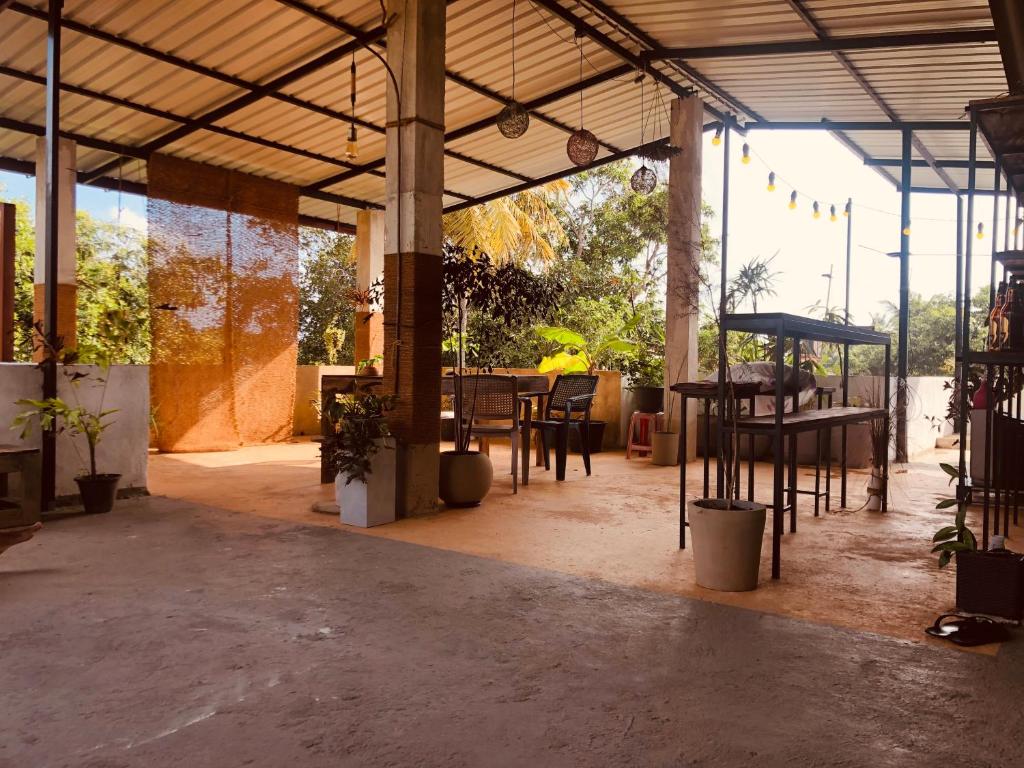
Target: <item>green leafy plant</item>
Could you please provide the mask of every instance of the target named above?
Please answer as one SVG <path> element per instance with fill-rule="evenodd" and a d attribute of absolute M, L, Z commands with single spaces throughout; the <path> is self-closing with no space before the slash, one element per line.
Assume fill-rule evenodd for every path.
<path fill-rule="evenodd" d="M 595 343 L 591 343 L 581 334 L 567 328 L 550 326 L 540 326 L 535 330 L 541 339 L 549 343 L 550 352 L 543 357 L 538 367 L 540 374 L 559 370 L 565 373 L 584 373 L 593 374 L 603 357 L 612 353 L 633 353 L 636 348 L 635 344 L 623 337 L 632 331 L 632 320 L 617 333 L 607 335 Z"/>
<path fill-rule="evenodd" d="M 334 403 L 330 404 L 331 418 L 336 425 L 335 434 L 327 440 L 325 447 L 329 451 L 334 469 L 346 477 L 346 485 L 354 481 L 365 482 L 371 471 L 371 461 L 381 448 L 391 449 L 382 439 L 391 436 L 386 420 L 386 413 L 394 407 L 394 397 L 366 393 L 357 395 L 337 395 Z"/>
<path fill-rule="evenodd" d="M 975 551 L 977 547 L 977 541 L 974 534 L 966 524 L 967 501 L 961 501 L 956 498 L 943 498 L 936 504 L 936 509 L 945 509 L 956 507 L 957 511 L 953 524 L 942 527 L 934 535 L 932 540 L 933 544 L 932 553 L 939 553 L 938 565 L 940 569 L 946 566 L 957 553 L 965 551 Z M 949 477 L 949 485 L 955 480 L 959 481 L 959 470 L 946 462 L 938 464 Z"/>
<path fill-rule="evenodd" d="M 357 372 L 370 368 L 374 368 L 383 362 L 383 355 L 375 355 L 366 359 L 358 361 L 356 368 Z"/>
<path fill-rule="evenodd" d="M 12 429 L 20 430 L 21 439 L 27 438 L 36 423 L 41 430 L 68 434 L 73 438 L 85 438 L 88 459 L 81 452 L 77 440 L 71 440 L 84 471 L 82 476 L 97 477 L 97 449 L 105 432 L 115 421 L 110 417 L 119 410 L 104 407 L 111 364 L 134 332 L 134 323 L 123 310 L 107 310 L 100 319 L 99 328 L 107 343 L 94 351 L 98 374 L 70 367 L 80 362 L 78 351 L 66 349 L 62 338 L 58 338 L 51 342 L 44 333 L 41 322 L 35 324 L 37 349 L 44 353 L 37 367 L 58 366 L 62 375 L 68 383 L 71 394 L 71 403 L 59 397 L 39 399 L 21 398 L 16 403 L 26 409 L 14 417 Z M 80 389 L 84 385 L 100 391 L 96 407 L 87 407 L 83 402 Z"/>

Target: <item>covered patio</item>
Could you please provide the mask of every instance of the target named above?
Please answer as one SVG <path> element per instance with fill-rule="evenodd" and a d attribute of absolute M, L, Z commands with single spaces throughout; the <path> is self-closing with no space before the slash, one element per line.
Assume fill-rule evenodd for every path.
<path fill-rule="evenodd" d="M 1024 107 L 1024 11 L 1012 0 L 925 2 L 531 0 L 240 0 L 186 3 L 0 0 L 0 169 L 37 177 L 34 307 L 39 339 L 76 343 L 75 189 L 85 185 L 146 196 L 153 345 L 149 365 L 114 368 L 117 460 L 131 465 L 129 494 L 107 515 L 68 514 L 73 485 L 68 434 L 51 427 L 15 446 L 41 455 L 42 533 L 0 557 L 4 663 L 0 677 L 12 738 L 0 744 L 0 764 L 116 765 L 949 765 L 951 732 L 968 764 L 1014 763 L 1024 678 L 1019 641 L 959 650 L 922 632 L 939 614 L 957 610 L 956 571 L 937 567 L 932 534 L 946 526 L 955 552 L 1019 541 L 1024 349 L 1010 349 L 1011 300 L 982 352 L 973 333 L 971 266 L 979 238 L 994 240 L 989 309 L 996 309 L 995 282 L 1024 279 L 1021 214 Z M 505 372 L 519 461 L 503 439 L 488 440 L 493 483 L 477 506 L 443 505 L 442 457 L 454 447 L 441 422 L 449 412 L 455 434 L 505 418 L 463 409 L 461 375 L 502 373 L 464 364 L 465 323 L 456 328 L 455 378 L 443 355 L 444 216 L 635 157 L 635 192 L 662 173 L 667 189 L 662 372 L 656 386 L 667 406 L 634 433 L 621 371 L 600 372 L 587 356 L 575 371 L 593 386 L 551 417 L 560 368 Z M 826 131 L 900 192 L 892 233 L 899 270 L 894 333 L 849 322 L 855 200 L 829 207 L 788 185 L 791 204 L 846 224 L 844 317 L 737 311 L 727 295 L 738 212 L 730 196 L 730 169 L 747 162 L 759 131 Z M 915 194 L 956 198 L 954 379 L 935 419 L 957 437 L 912 455 L 909 307 Z M 353 235 L 355 366 L 296 365 L 300 226 Z M 768 508 L 753 591 L 719 591 L 699 586 L 683 508 L 697 499 L 747 499 Z M 552 442 L 572 427 L 589 447 L 591 407 L 598 397 L 614 433 L 599 452 L 570 453 L 564 480 L 534 464 L 526 402 Z M 74 360 L 5 365 L 0 419 L 22 398 L 64 396 Z M 342 525 L 332 477 L 353 453 L 369 467 L 353 473 L 367 506 L 384 504 L 393 523 Z M 773 378 L 739 411 L 728 334 L 749 333 Z M 711 300 L 704 294 L 703 169 L 721 163 Z M 625 424 L 633 435 L 671 434 L 679 462 L 624 457 Z M 698 369 L 700 311 L 714 315 L 717 371 Z M 834 345 L 838 366 L 804 388 L 799 374 L 819 345 Z M 851 382 L 851 345 L 877 347 L 880 371 Z M 846 469 L 847 427 L 871 441 L 871 465 Z M 370 452 L 344 448 L 350 422 L 373 427 Z M 800 425 L 815 445 L 811 462 L 796 462 Z M 995 202 L 991 225 L 974 210 L 981 195 Z M 324 397 L 340 381 L 353 396 Z M 723 152 L 701 156 L 705 135 Z"/>

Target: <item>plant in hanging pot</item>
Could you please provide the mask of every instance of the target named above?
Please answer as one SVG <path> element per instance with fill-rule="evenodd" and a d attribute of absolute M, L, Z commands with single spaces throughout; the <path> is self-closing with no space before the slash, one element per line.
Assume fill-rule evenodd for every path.
<path fill-rule="evenodd" d="M 691 533 L 697 582 L 699 586 L 719 591 L 750 591 L 757 587 L 766 514 L 766 505 L 735 498 L 738 485 L 735 457 L 738 446 L 736 419 L 738 409 L 732 382 L 727 374 L 724 429 L 719 444 L 719 460 L 724 468 L 725 480 L 725 498 L 692 499 L 687 506 L 689 526 Z"/>
<path fill-rule="evenodd" d="M 342 523 L 362 527 L 368 527 L 393 522 L 396 516 L 395 499 L 395 485 L 396 467 L 394 445 L 386 420 L 386 414 L 393 406 L 393 397 L 366 393 L 349 395 L 336 395 L 330 410 L 335 424 L 335 433 L 326 440 L 324 446 L 336 471 L 335 492 Z"/>
<path fill-rule="evenodd" d="M 43 354 L 38 366 L 41 370 L 51 365 L 58 367 L 68 386 L 70 398 L 19 399 L 16 403 L 26 409 L 15 416 L 11 429 L 19 429 L 21 438 L 26 439 L 36 423 L 43 430 L 68 435 L 83 471 L 74 478 L 86 513 L 106 513 L 112 510 L 121 474 L 98 472 L 97 452 L 106 430 L 116 422 L 112 417 L 118 410 L 104 408 L 112 363 L 123 347 L 131 328 L 124 312 L 109 310 L 100 317 L 99 331 L 106 344 L 91 355 L 97 370 L 84 369 L 77 365 L 81 360 L 79 352 L 65 348 L 62 339 L 48 340 L 40 323 L 36 323 L 36 349 Z M 82 452 L 81 443 L 84 438 L 86 451 Z"/>
<path fill-rule="evenodd" d="M 383 361 L 383 355 L 375 355 L 367 359 L 359 361 L 356 366 L 356 373 L 360 376 L 376 377 L 381 375 L 381 371 L 380 366 Z"/>

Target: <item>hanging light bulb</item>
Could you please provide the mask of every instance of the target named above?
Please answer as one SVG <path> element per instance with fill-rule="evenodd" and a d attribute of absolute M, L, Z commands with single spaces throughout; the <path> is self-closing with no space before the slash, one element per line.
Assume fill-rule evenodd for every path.
<path fill-rule="evenodd" d="M 768 178 L 767 191 L 772 192 L 776 191 L 776 187 L 775 180 L 776 176 L 774 172 L 769 172 Z"/>
<path fill-rule="evenodd" d="M 845 205 L 843 213 L 844 217 L 849 217 L 851 212 L 852 200 L 848 200 Z"/>
<path fill-rule="evenodd" d="M 790 210 L 795 210 L 797 207 L 797 193 L 795 190 L 791 192 L 790 199 L 788 206 Z"/>
<path fill-rule="evenodd" d="M 345 153 L 346 159 L 351 161 L 357 159 L 358 155 L 358 147 L 357 134 L 355 122 L 356 100 L 356 68 L 355 55 L 353 52 L 350 68 L 350 92 L 351 114 L 352 119 L 346 144 Z"/>
<path fill-rule="evenodd" d="M 813 219 L 820 219 L 821 214 L 819 205 L 818 201 L 814 201 L 813 206 Z"/>
<path fill-rule="evenodd" d="M 984 239 L 984 224 L 981 222 L 979 222 L 977 228 L 977 232 L 976 236 L 978 240 Z"/>
<path fill-rule="evenodd" d="M 830 222 L 836 222 L 838 217 L 837 216 L 836 207 L 833 203 L 830 207 Z"/>
<path fill-rule="evenodd" d="M 1016 240 L 1019 234 L 1024 223 L 1024 219 L 1018 217 L 1013 231 L 1013 235 Z"/>
<path fill-rule="evenodd" d="M 742 147 L 743 156 L 741 162 L 744 164 L 749 164 L 751 160 L 749 144 L 744 143 Z"/>
<path fill-rule="evenodd" d="M 902 230 L 902 234 L 905 236 L 910 236 L 911 232 L 911 228 L 909 220 L 905 225 Z"/>
<path fill-rule="evenodd" d="M 712 138 L 711 142 L 713 146 L 719 146 L 722 141 L 722 127 L 720 126 L 716 128 L 714 136 Z"/>

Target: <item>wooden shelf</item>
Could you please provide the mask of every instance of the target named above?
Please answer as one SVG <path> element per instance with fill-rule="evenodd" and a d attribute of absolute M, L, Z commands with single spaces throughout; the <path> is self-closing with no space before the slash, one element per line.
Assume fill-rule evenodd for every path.
<path fill-rule="evenodd" d="M 849 325 L 843 325 L 786 313 L 766 313 L 748 314 L 729 314 L 725 316 L 724 326 L 727 331 L 740 331 L 820 342 L 859 345 L 887 345 L 891 343 L 891 336 L 868 327 Z"/>
<path fill-rule="evenodd" d="M 782 429 L 784 434 L 818 430 L 827 427 L 862 422 L 886 417 L 886 409 L 847 406 L 795 412 L 783 414 Z M 736 423 L 740 432 L 772 432 L 776 426 L 776 414 L 742 418 Z"/>
<path fill-rule="evenodd" d="M 1019 272 L 1024 271 L 1024 250 L 1009 250 L 1007 251 L 998 251 L 993 254 L 993 258 L 997 263 L 1001 264 L 1009 271 L 1014 271 Z"/>
<path fill-rule="evenodd" d="M 969 350 L 966 356 L 967 362 L 972 363 L 997 365 L 1024 366 L 1024 351 L 977 351 Z"/>

